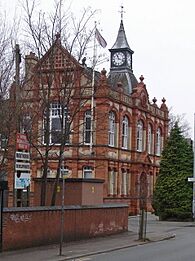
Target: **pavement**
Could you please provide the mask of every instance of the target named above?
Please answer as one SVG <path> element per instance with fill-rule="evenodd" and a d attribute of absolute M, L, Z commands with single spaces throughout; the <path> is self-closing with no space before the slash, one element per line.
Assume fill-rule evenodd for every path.
<path fill-rule="evenodd" d="M 163 222 L 159 221 L 157 217 L 149 213 L 147 215 L 146 238 L 145 242 L 138 240 L 139 223 L 140 217 L 138 216 L 129 217 L 128 232 L 126 232 L 114 235 L 73 242 L 65 243 L 63 244 L 62 253 L 61 257 L 59 254 L 59 245 L 52 245 L 13 251 L 4 252 L 0 254 L 0 260 L 11 261 L 19 261 L 23 260 L 28 261 L 58 261 L 73 260 L 71 261 L 88 260 L 84 258 L 91 255 L 96 255 L 102 253 L 114 251 L 125 248 L 133 247 L 138 245 L 150 243 L 158 241 L 171 239 L 176 237 L 175 231 L 180 228 L 187 226 L 195 226 L 193 222 Z"/>

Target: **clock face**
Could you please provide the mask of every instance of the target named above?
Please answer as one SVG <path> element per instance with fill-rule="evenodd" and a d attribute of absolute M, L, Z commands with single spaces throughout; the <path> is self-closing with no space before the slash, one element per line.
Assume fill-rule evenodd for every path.
<path fill-rule="evenodd" d="M 125 57 L 124 53 L 120 52 L 115 52 L 117 53 L 114 53 L 112 57 L 112 61 L 114 65 L 118 66 L 122 65 L 125 61 Z"/>
<path fill-rule="evenodd" d="M 127 54 L 127 62 L 128 66 L 131 66 L 131 56 L 128 52 Z"/>

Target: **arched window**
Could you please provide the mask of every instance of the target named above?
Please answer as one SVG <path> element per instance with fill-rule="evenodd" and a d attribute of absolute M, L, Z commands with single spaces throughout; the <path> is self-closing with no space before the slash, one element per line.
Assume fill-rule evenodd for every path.
<path fill-rule="evenodd" d="M 153 135 L 152 126 L 150 123 L 148 126 L 148 153 L 151 154 L 153 153 Z"/>
<path fill-rule="evenodd" d="M 109 124 L 108 137 L 109 139 L 108 144 L 111 146 L 115 146 L 115 139 L 116 129 L 115 120 L 115 116 L 114 112 L 111 111 L 109 114 Z"/>
<path fill-rule="evenodd" d="M 93 170 L 91 166 L 84 166 L 83 169 L 83 178 L 92 178 L 93 177 L 92 174 L 92 170 Z"/>
<path fill-rule="evenodd" d="M 161 143 L 162 139 L 162 135 L 161 130 L 162 129 L 158 128 L 156 134 L 156 155 L 158 156 L 162 155 L 161 154 L 162 143 L 161 145 L 162 141 Z"/>
<path fill-rule="evenodd" d="M 143 152 L 143 123 L 140 119 L 137 124 L 137 151 L 141 152 L 142 150 Z"/>
<path fill-rule="evenodd" d="M 84 139 L 84 143 L 86 144 L 90 144 L 91 134 L 91 112 L 92 111 L 88 110 L 85 112 L 84 121 L 84 133 L 83 135 Z"/>
<path fill-rule="evenodd" d="M 123 148 L 127 149 L 129 145 L 129 121 L 127 116 L 125 116 L 123 117 L 122 126 L 122 148 Z"/>

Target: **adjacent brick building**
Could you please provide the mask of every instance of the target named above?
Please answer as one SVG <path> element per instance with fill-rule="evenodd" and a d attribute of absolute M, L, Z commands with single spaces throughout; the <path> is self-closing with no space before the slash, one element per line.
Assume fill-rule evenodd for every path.
<path fill-rule="evenodd" d="M 47 177 L 55 179 L 59 165 L 62 173 L 68 173 L 70 178 L 95 178 L 105 180 L 103 190 L 104 202 L 119 202 L 128 203 L 130 212 L 135 213 L 139 212 L 140 196 L 147 197 L 147 207 L 151 209 L 150 202 L 154 186 L 159 170 L 160 155 L 168 132 L 168 110 L 163 97 L 161 105 L 157 106 L 155 97 L 150 103 L 143 75 L 137 80 L 133 73 L 133 52 L 128 44 L 122 19 L 116 41 L 110 50 L 110 70 L 109 74 L 104 68 L 101 72 L 94 71 L 86 66 L 84 58 L 81 65 L 74 58 L 63 46 L 58 35 L 55 42 L 47 52 L 40 60 L 32 53 L 26 56 L 25 63 L 26 76 L 24 85 L 20 87 L 22 107 L 22 128 L 20 125 L 20 133 L 25 132 L 30 143 L 30 169 L 31 185 L 24 189 L 13 188 L 18 174 L 14 168 L 15 158 L 13 151 L 16 144 L 13 138 L 17 131 L 13 135 L 9 150 L 11 150 L 8 162 L 9 167 L 8 172 L 9 192 L 7 197 L 9 206 L 34 205 L 34 187 L 36 180 L 42 178 L 44 157 L 47 152 L 48 158 Z M 63 154 L 59 163 L 60 150 Z M 61 133 L 63 133 L 63 147 L 62 142 Z M 12 87 L 12 92 L 18 89 Z M 49 117 L 49 123 L 44 119 Z"/>

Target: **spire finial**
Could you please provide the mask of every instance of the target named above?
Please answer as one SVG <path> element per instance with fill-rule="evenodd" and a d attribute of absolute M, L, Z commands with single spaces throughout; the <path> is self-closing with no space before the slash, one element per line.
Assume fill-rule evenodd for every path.
<path fill-rule="evenodd" d="M 122 6 L 121 4 L 121 10 L 119 11 L 121 14 L 121 21 L 123 21 L 123 14 L 125 13 L 124 8 L 123 4 Z"/>

